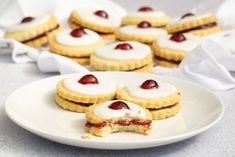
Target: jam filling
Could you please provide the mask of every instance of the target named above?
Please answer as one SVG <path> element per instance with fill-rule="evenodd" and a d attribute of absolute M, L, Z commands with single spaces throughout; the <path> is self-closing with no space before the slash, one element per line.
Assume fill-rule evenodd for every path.
<path fill-rule="evenodd" d="M 137 119 L 134 119 L 129 121 L 127 120 L 120 120 L 113 123 L 104 122 L 95 124 L 96 123 L 86 122 L 85 126 L 89 128 L 93 127 L 97 128 L 101 128 L 100 129 L 106 126 L 112 126 L 113 124 L 121 126 L 137 125 L 141 125 L 146 127 L 150 127 L 150 126 L 152 122 L 151 120 L 142 121 Z"/>
<path fill-rule="evenodd" d="M 34 40 L 37 40 L 38 39 L 46 36 L 51 32 L 59 28 L 60 27 L 59 23 L 58 25 L 55 25 L 57 26 L 53 28 L 37 36 L 30 39 L 28 39 L 21 42 L 24 43 L 30 42 Z"/>
<path fill-rule="evenodd" d="M 169 60 L 158 56 L 155 56 L 155 58 L 161 60 L 169 62 L 175 64 L 180 64 L 182 62 L 180 61 Z"/>
<path fill-rule="evenodd" d="M 146 108 L 150 111 L 158 111 L 159 110 L 172 108 L 176 106 L 177 104 L 176 102 L 175 104 L 168 106 L 156 109 L 157 108 Z"/>
<path fill-rule="evenodd" d="M 66 99 L 66 100 L 81 106 L 88 107 L 94 104 L 90 103 L 87 103 L 77 102 Z"/>
<path fill-rule="evenodd" d="M 216 22 L 212 22 L 212 23 L 207 24 L 196 27 L 189 29 L 178 32 L 181 33 L 185 33 L 191 31 L 205 29 L 210 28 L 218 25 L 217 24 Z"/>

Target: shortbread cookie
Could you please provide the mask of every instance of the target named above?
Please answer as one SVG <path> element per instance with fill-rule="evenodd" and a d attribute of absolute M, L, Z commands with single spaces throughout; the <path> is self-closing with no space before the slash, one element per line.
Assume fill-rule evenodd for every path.
<path fill-rule="evenodd" d="M 115 41 L 116 37 L 113 31 L 113 33 L 103 33 L 95 31 L 97 33 L 101 36 L 102 39 L 110 41 Z M 72 21 L 71 16 L 68 22 L 69 24 L 69 26 L 73 29 L 80 28 L 84 28 L 83 27 L 76 23 Z"/>
<path fill-rule="evenodd" d="M 121 19 L 116 16 L 115 15 L 114 13 L 99 9 L 89 8 L 80 8 L 76 10 L 73 10 L 68 21 L 74 25 L 78 25 L 84 27 L 84 28 L 88 28 L 92 30 L 96 31 L 100 33 L 114 33 L 117 28 L 121 25 Z"/>
<path fill-rule="evenodd" d="M 85 128 L 86 132 L 90 133 L 97 136 L 103 137 L 108 135 L 113 132 L 128 131 L 134 132 L 147 135 L 150 134 L 152 126 L 152 118 L 151 113 L 147 110 L 133 103 L 132 103 L 125 101 L 113 100 L 115 101 L 109 101 L 99 104 L 94 105 L 88 108 L 86 112 L 86 119 Z"/>
<path fill-rule="evenodd" d="M 152 114 L 154 120 L 155 119 L 161 119 L 169 117 L 174 115 L 179 111 L 181 94 L 177 88 L 173 85 L 168 83 L 158 81 L 151 79 L 150 79 L 143 82 L 139 82 L 135 84 L 130 85 L 126 87 L 119 89 L 116 94 L 117 99 L 128 101 L 135 103 L 147 109 L 149 109 Z"/>
<path fill-rule="evenodd" d="M 218 23 L 216 17 L 210 14 L 196 15 L 195 15 L 191 13 L 188 13 L 179 18 L 173 20 L 169 23 L 168 24 L 166 28 L 169 33 L 190 33 L 199 36 L 205 36 L 213 33 L 218 32 L 222 29 L 221 28 Z"/>
<path fill-rule="evenodd" d="M 145 21 L 143 21 L 138 24 L 139 25 L 134 25 L 124 26 L 118 29 L 115 34 L 116 34 L 117 39 L 125 41 L 127 40 L 138 41 L 144 43 L 151 44 L 157 39 L 161 36 L 163 35 L 167 35 L 167 31 L 161 28 L 157 28 L 153 27 L 152 26 L 149 22 Z"/>
<path fill-rule="evenodd" d="M 5 33 L 4 36 L 6 38 L 11 38 L 28 45 L 32 47 L 38 47 L 43 45 L 47 43 L 48 41 L 47 35 L 52 34 L 60 30 L 61 28 L 57 21 L 56 17 L 55 16 L 45 15 L 47 16 L 33 17 L 26 17 L 22 19 L 22 21 L 16 24 L 12 25 L 7 28 Z"/>
<path fill-rule="evenodd" d="M 133 12 L 129 12 L 127 15 L 127 16 L 122 19 L 122 24 L 125 25 L 136 25 L 140 23 L 142 21 L 148 21 L 152 26 L 157 27 L 163 27 L 169 22 L 170 18 L 170 17 L 165 14 L 164 12 L 160 11 L 155 11 L 150 7 L 145 6 L 140 8 L 139 7 L 138 11 Z"/>
<path fill-rule="evenodd" d="M 157 64 L 162 66 L 169 67 L 175 67 L 184 59 L 187 54 L 187 53 L 191 52 L 194 48 L 200 44 L 201 40 L 201 38 L 190 34 L 186 34 L 176 33 L 175 34 L 164 36 L 163 36 L 154 42 L 153 43 L 152 48 L 155 55 L 156 61 Z"/>
<path fill-rule="evenodd" d="M 79 74 L 74 76 L 66 78 L 58 82 L 57 87 L 57 93 L 55 97 L 55 100 L 58 105 L 65 109 L 77 112 L 84 112 L 87 108 L 88 107 L 96 103 L 100 103 L 105 101 L 114 99 L 115 97 L 116 88 L 115 84 L 111 81 L 106 79 L 106 78 L 99 76 L 95 76 L 91 74 L 83 75 L 85 74 Z"/>
<path fill-rule="evenodd" d="M 137 42 L 131 41 L 127 41 L 125 42 L 116 42 L 97 49 L 95 53 L 91 55 L 90 62 L 91 65 L 93 69 L 101 71 L 140 71 L 148 66 L 149 72 L 152 70 L 152 66 L 150 68 L 149 65 L 152 65 L 152 56 L 151 50 L 149 46 Z"/>
<path fill-rule="evenodd" d="M 89 58 L 92 53 L 98 48 L 104 45 L 104 42 L 97 33 L 91 30 L 81 28 L 77 28 L 73 30 L 68 29 L 62 32 L 52 35 L 49 36 L 49 43 L 51 51 L 58 54 L 69 57 L 70 58 L 76 62 L 81 64 L 84 65 L 88 63 L 89 63 Z"/>

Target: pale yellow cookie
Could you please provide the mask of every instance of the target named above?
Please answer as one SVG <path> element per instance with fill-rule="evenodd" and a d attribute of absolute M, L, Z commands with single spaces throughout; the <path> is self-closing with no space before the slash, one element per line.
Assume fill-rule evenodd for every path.
<path fill-rule="evenodd" d="M 88 95 L 75 92 L 74 92 L 70 90 L 65 88 L 63 84 L 63 80 L 62 80 L 58 82 L 57 87 L 57 94 L 61 97 L 68 100 L 76 102 L 89 103 L 98 103 L 103 102 L 109 100 L 111 100 L 115 98 L 115 92 L 107 94 L 101 95 Z"/>
<path fill-rule="evenodd" d="M 167 118 L 171 117 L 175 115 L 180 111 L 181 107 L 180 103 L 178 103 L 172 106 L 168 107 L 166 107 L 157 109 L 153 109 L 151 110 L 150 108 L 150 111 L 154 120 L 158 120 Z"/>
<path fill-rule="evenodd" d="M 85 112 L 87 108 L 91 105 L 93 105 L 88 103 L 88 104 L 74 102 L 63 98 L 56 94 L 54 99 L 58 106 L 59 106 L 64 109 L 76 112 Z"/>
<path fill-rule="evenodd" d="M 97 116 L 94 110 L 98 107 L 100 107 L 105 104 L 104 103 L 108 103 L 112 104 L 113 102 L 117 102 L 118 100 L 114 101 L 112 101 L 101 103 L 103 104 L 96 104 L 92 106 L 89 107 L 86 111 L 86 122 L 84 126 L 86 131 L 87 132 L 97 136 L 103 137 L 113 132 L 128 131 L 135 132 L 147 135 L 150 134 L 152 127 L 152 117 L 151 113 L 147 110 L 143 108 L 141 108 L 141 109 L 145 115 L 144 117 L 133 117 L 127 114 L 124 115 L 120 117 L 115 117 L 107 118 L 103 116 Z M 120 111 L 115 109 L 115 113 Z M 124 102 L 129 105 L 131 104 L 128 102 Z M 104 107 L 104 111 L 107 108 L 109 107 Z"/>
<path fill-rule="evenodd" d="M 115 31 L 118 27 L 119 26 L 107 25 L 103 25 L 99 24 L 95 21 L 92 21 L 84 18 L 79 15 L 76 10 L 73 10 L 71 14 L 69 20 L 70 18 L 71 23 L 73 23 L 75 25 L 79 25 L 83 27 L 88 28 L 95 31 L 103 33 L 114 33 Z M 109 16 L 108 18 L 110 18 Z M 104 20 L 103 18 L 102 20 Z"/>
<path fill-rule="evenodd" d="M 142 67 L 149 65 L 147 64 L 152 64 L 152 56 L 151 54 L 140 60 L 127 60 L 121 61 L 106 59 L 99 57 L 94 54 L 92 54 L 90 58 L 90 62 L 91 66 L 95 68 L 96 70 L 105 71 L 133 71 L 137 68 L 144 68 Z"/>
<path fill-rule="evenodd" d="M 87 45 L 71 46 L 65 45 L 58 43 L 55 39 L 55 35 L 50 35 L 49 38 L 49 43 L 51 51 L 58 54 L 70 57 L 87 57 L 91 55 L 97 48 L 103 46 L 104 44 L 104 40 L 100 39 L 100 40 L 92 44 Z"/>
<path fill-rule="evenodd" d="M 59 31 L 59 29 L 61 29 L 55 16 L 50 16 L 47 21 L 39 25 L 35 26 L 29 28 L 16 31 L 6 31 L 4 35 L 5 38 L 10 38 L 14 39 L 18 41 L 26 44 L 33 47 L 38 47 L 46 43 L 47 43 L 48 39 L 47 38 L 48 34 L 51 34 L 57 31 Z M 20 25 L 19 23 L 18 25 Z"/>
<path fill-rule="evenodd" d="M 182 20 L 186 20 L 187 21 L 181 22 L 171 22 L 166 26 L 166 30 L 170 33 L 174 33 L 178 32 L 185 33 L 191 33 L 198 36 L 203 36 L 211 34 L 217 32 L 219 32 L 221 29 L 217 22 L 217 18 L 216 17 L 212 15 L 207 15 L 209 16 L 199 16 L 193 20 L 188 20 L 188 22 L 186 18 L 190 18 L 191 17 L 186 17 Z"/>
<path fill-rule="evenodd" d="M 127 17 L 128 16 L 122 18 L 122 24 L 125 25 L 136 25 L 142 21 L 147 21 L 154 27 L 163 27 L 170 21 L 170 17 L 168 16 L 161 17 L 161 19 L 156 20 L 156 19 L 149 17 L 139 17 L 137 18 Z"/>
<path fill-rule="evenodd" d="M 154 54 L 159 57 L 166 59 L 166 60 L 179 61 L 183 60 L 186 55 L 186 53 L 184 51 L 174 50 L 170 48 L 162 48 L 158 46 L 157 42 L 153 42 L 152 47 Z"/>
<path fill-rule="evenodd" d="M 134 97 L 131 95 L 130 94 L 126 88 L 120 88 L 122 89 L 118 89 L 116 93 L 116 98 L 118 99 L 127 101 L 135 103 L 145 108 L 160 108 L 170 106 L 179 102 L 180 102 L 181 95 L 179 91 L 178 91 L 174 93 L 163 97 L 151 98 L 140 98 Z"/>
<path fill-rule="evenodd" d="M 178 62 L 172 61 L 157 57 L 156 59 L 155 57 L 156 63 L 155 61 L 156 65 L 157 65 L 170 68 L 177 68 L 180 63 L 181 62 Z"/>

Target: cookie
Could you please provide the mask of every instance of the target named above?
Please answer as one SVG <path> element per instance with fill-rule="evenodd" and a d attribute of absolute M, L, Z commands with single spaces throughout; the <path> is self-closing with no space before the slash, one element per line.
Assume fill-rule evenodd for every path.
<path fill-rule="evenodd" d="M 161 28 L 157 28 L 153 27 L 152 26 L 149 22 L 145 21 L 143 21 L 138 24 L 139 25 L 132 25 L 124 26 L 118 29 L 115 34 L 117 38 L 117 39 L 125 41 L 136 41 L 148 44 L 151 44 L 157 39 L 161 36 L 163 35 L 167 35 L 167 31 Z"/>
<path fill-rule="evenodd" d="M 141 43 L 133 41 L 127 41 L 125 42 L 117 42 L 109 44 L 103 47 L 97 49 L 95 53 L 92 54 L 90 59 L 90 63 L 93 69 L 100 71 L 140 71 L 147 68 L 149 73 L 152 69 L 152 53 L 150 47 Z"/>
<path fill-rule="evenodd" d="M 113 13 L 106 10 L 90 8 L 80 8 L 76 10 L 73 10 L 70 16 L 69 21 L 70 23 L 74 25 L 78 25 L 84 27 L 84 28 L 88 28 L 97 32 L 102 33 L 114 33 L 117 28 L 121 25 L 121 20 Z"/>
<path fill-rule="evenodd" d="M 187 54 L 188 53 L 192 51 L 196 46 L 200 44 L 201 40 L 201 38 L 193 35 L 187 34 L 176 33 L 174 34 L 166 36 L 163 36 L 154 42 L 152 46 L 153 51 L 155 55 L 156 60 L 158 65 L 163 65 L 169 67 L 174 67 L 178 65 L 184 58 Z"/>
<path fill-rule="evenodd" d="M 180 91 L 173 85 L 168 83 L 157 81 L 153 79 L 149 79 L 147 80 L 135 83 L 126 87 L 117 90 L 117 91 L 116 95 L 117 99 L 123 100 L 135 103 L 147 109 L 149 109 L 152 114 L 154 120 L 155 119 L 161 119 L 173 116 L 174 115 L 179 112 L 181 95 Z"/>
<path fill-rule="evenodd" d="M 191 13 L 187 13 L 180 18 L 175 19 L 168 23 L 168 24 L 166 27 L 167 31 L 170 33 L 190 33 L 199 36 L 204 36 L 221 31 L 221 28 L 218 23 L 216 17 L 210 14 L 196 15 L 195 15 Z"/>
<path fill-rule="evenodd" d="M 100 35 L 102 39 L 110 41 L 115 41 L 116 37 L 114 33 L 104 33 L 98 32 L 94 30 L 92 31 L 94 31 Z M 74 22 L 73 21 L 71 18 L 71 16 L 68 21 L 68 23 L 70 27 L 70 28 L 74 29 L 82 27 L 83 26 L 81 26 L 78 24 Z"/>
<path fill-rule="evenodd" d="M 122 24 L 125 25 L 136 25 L 143 21 L 147 21 L 148 22 L 154 27 L 163 27 L 170 21 L 170 17 L 165 14 L 164 12 L 160 11 L 155 11 L 150 7 L 145 6 L 140 8 L 139 7 L 138 11 L 133 12 L 129 12 L 122 20 Z"/>
<path fill-rule="evenodd" d="M 57 32 L 62 29 L 57 20 L 55 16 L 45 15 L 47 16 L 33 17 L 26 17 L 21 20 L 22 21 L 18 23 L 10 26 L 6 29 L 6 31 L 4 35 L 5 38 L 11 38 L 16 40 L 29 46 L 34 47 L 39 47 L 47 43 L 48 41 L 48 35 Z"/>
<path fill-rule="evenodd" d="M 132 103 L 125 101 L 113 100 L 115 101 L 109 101 L 99 104 L 94 105 L 90 107 L 86 110 L 86 122 L 84 126 L 86 131 L 87 132 L 93 134 L 93 135 L 103 137 L 108 135 L 114 132 L 127 131 L 134 132 L 147 135 L 150 134 L 152 127 L 152 118 L 151 113 L 147 110 L 133 103 Z"/>
<path fill-rule="evenodd" d="M 77 28 L 73 30 L 68 29 L 53 35 L 49 35 L 49 43 L 51 51 L 58 54 L 69 57 L 70 58 L 74 61 L 83 65 L 89 63 L 89 59 L 91 54 L 98 48 L 104 45 L 104 42 L 98 34 L 92 30 L 80 28 Z"/>
<path fill-rule="evenodd" d="M 201 41 L 201 38 L 194 35 L 188 34 L 175 33 L 175 34 L 163 36 L 155 41 L 152 45 L 152 49 L 154 53 L 156 61 L 156 64 L 159 65 L 167 67 L 177 67 L 180 63 L 185 57 L 188 53 L 192 51 L 195 47 L 199 45 Z"/>
<path fill-rule="evenodd" d="M 87 108 L 88 107 L 94 104 L 103 102 L 109 100 L 111 100 L 115 98 L 116 87 L 114 83 L 111 81 L 106 79 L 106 78 L 99 76 L 95 76 L 91 74 L 78 74 L 78 75 L 71 77 L 66 78 L 58 82 L 56 92 L 55 100 L 58 105 L 59 106 L 65 109 L 77 112 L 84 112 Z"/>

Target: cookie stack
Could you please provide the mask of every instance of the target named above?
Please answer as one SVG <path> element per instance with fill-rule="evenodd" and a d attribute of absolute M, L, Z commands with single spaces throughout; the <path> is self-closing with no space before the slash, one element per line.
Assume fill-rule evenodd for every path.
<path fill-rule="evenodd" d="M 90 55 L 95 52 L 96 49 L 103 46 L 105 42 L 101 38 L 97 33 L 93 31 L 88 29 L 84 29 L 80 27 L 72 30 L 71 29 L 67 29 L 54 35 L 50 35 L 49 38 L 49 45 L 52 52 L 65 56 L 82 65 L 88 65 L 90 62 Z"/>
<path fill-rule="evenodd" d="M 214 33 L 219 32 L 221 29 L 217 21 L 217 18 L 211 14 L 194 15 L 193 13 L 186 13 L 188 14 L 184 14 L 181 18 L 177 18 L 171 21 L 166 27 L 167 31 L 170 33 L 188 33 L 193 34 L 199 36 L 205 36 Z"/>
<path fill-rule="evenodd" d="M 139 83 L 130 85 L 126 87 L 119 89 L 116 94 L 117 99 L 123 100 L 135 103 L 147 109 L 151 112 L 153 120 L 154 119 L 164 119 L 173 116 L 179 112 L 181 106 L 180 103 L 181 94 L 177 88 L 173 85 L 155 80 L 151 79 L 150 79 Z"/>
<path fill-rule="evenodd" d="M 39 47 L 47 43 L 48 41 L 48 35 L 51 34 L 55 33 L 61 30 L 61 26 L 59 25 L 57 20 L 55 16 L 49 15 L 45 15 L 43 16 L 33 17 L 29 16 L 24 18 L 18 23 L 15 24 L 8 27 L 7 27 L 6 31 L 4 35 L 5 38 L 9 38 L 14 39 L 29 46 L 34 47 Z"/>
<path fill-rule="evenodd" d="M 77 76 L 71 77 L 66 78 L 58 82 L 56 92 L 55 100 L 58 105 L 63 108 L 67 110 L 78 112 L 85 112 L 88 107 L 94 104 L 100 103 L 105 101 L 114 99 L 115 97 L 116 88 L 115 84 L 111 81 L 99 76 L 95 76 L 91 74 L 78 74 Z"/>
<path fill-rule="evenodd" d="M 121 24 L 121 23 L 120 19 L 115 16 L 113 12 L 110 12 L 106 10 L 95 8 L 78 8 L 80 9 L 73 10 L 69 18 L 69 24 L 71 27 L 72 28 L 82 27 L 90 29 L 100 34 L 102 38 L 107 39 L 114 40 L 115 38 L 114 32 Z"/>
<path fill-rule="evenodd" d="M 186 56 L 189 52 L 191 52 L 194 48 L 200 44 L 201 40 L 201 38 L 194 35 L 189 34 L 175 33 L 175 34 L 163 36 L 154 42 L 153 41 L 152 47 L 155 57 L 156 64 L 161 66 L 168 67 L 177 67 L 180 63 Z"/>

